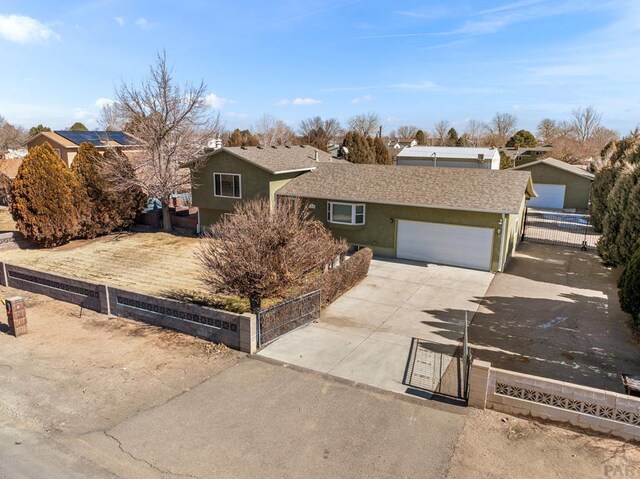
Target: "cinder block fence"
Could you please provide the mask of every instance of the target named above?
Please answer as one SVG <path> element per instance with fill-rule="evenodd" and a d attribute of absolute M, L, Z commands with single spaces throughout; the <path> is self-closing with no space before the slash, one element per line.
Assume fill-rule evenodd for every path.
<path fill-rule="evenodd" d="M 527 416 L 566 423 L 579 427 L 631 440 L 640 441 L 640 399 L 632 396 L 505 370 L 492 367 L 490 363 L 477 360 L 473 361 L 469 379 L 469 405 L 481 409 L 491 409 L 509 414 Z"/>
<path fill-rule="evenodd" d="M 254 353 L 257 347 L 256 328 L 256 317 L 252 314 L 239 314 L 134 292 L 108 286 L 47 273 L 0 262 L 0 285 L 44 295 L 102 313 L 134 319 L 224 344 L 232 348 L 249 353 Z"/>

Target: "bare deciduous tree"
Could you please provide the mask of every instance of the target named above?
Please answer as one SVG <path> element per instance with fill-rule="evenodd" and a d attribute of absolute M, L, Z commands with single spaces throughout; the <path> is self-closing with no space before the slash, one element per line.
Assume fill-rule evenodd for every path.
<path fill-rule="evenodd" d="M 26 129 L 20 126 L 15 126 L 8 122 L 4 117 L 0 115 L 0 151 L 6 150 L 12 148 L 19 148 L 27 141 L 28 137 Z"/>
<path fill-rule="evenodd" d="M 116 102 L 103 105 L 99 113 L 98 120 L 98 124 L 101 129 L 105 131 L 119 131 L 125 129 L 126 120 L 126 116 L 120 104 Z"/>
<path fill-rule="evenodd" d="M 377 114 L 373 112 L 369 112 L 367 113 L 353 116 L 348 121 L 349 128 L 351 131 L 355 131 L 366 137 L 372 137 L 376 135 L 380 126 L 380 120 Z"/>
<path fill-rule="evenodd" d="M 447 137 L 447 134 L 450 128 L 450 123 L 446 120 L 439 120 L 434 126 L 432 136 L 434 141 L 434 145 L 441 146 L 445 145 Z"/>
<path fill-rule="evenodd" d="M 486 124 L 486 128 L 491 137 L 492 146 L 503 146 L 510 137 L 515 133 L 518 120 L 516 116 L 508 113 L 496 113 L 490 122 Z"/>
<path fill-rule="evenodd" d="M 554 139 L 558 136 L 558 131 L 559 129 L 557 123 L 553 119 L 545 118 L 538 123 L 537 129 L 537 133 L 538 139 L 543 145 L 547 145 L 553 143 Z"/>
<path fill-rule="evenodd" d="M 463 135 L 464 141 L 468 146 L 475 147 L 483 146 L 485 125 L 481 122 L 473 119 L 469 119 L 467 123 Z"/>
<path fill-rule="evenodd" d="M 134 178 L 120 171 L 120 162 L 111 165 L 105 161 L 105 167 L 110 169 L 109 173 L 122 180 L 122 187 L 126 189 L 131 182 L 142 188 L 149 197 L 156 198 L 162 202 L 164 230 L 171 231 L 169 203 L 171 194 L 187 190 L 190 184 L 190 169 L 180 167 L 185 162 L 202 158 L 203 148 L 211 138 L 215 136 L 220 127 L 220 115 L 214 113 L 207 103 L 205 97 L 206 88 L 203 82 L 196 86 L 189 84 L 182 86 L 175 84 L 164 52 L 157 55 L 156 62 L 150 67 L 150 75 L 139 85 L 129 85 L 124 83 L 116 90 L 116 98 L 122 109 L 131 133 L 143 141 L 143 148 L 131 158 L 135 174 Z M 197 164 L 192 168 L 198 168 Z"/>
<path fill-rule="evenodd" d="M 595 130 L 600 127 L 601 116 L 592 105 L 584 108 L 577 108 L 572 111 L 572 116 L 571 125 L 578 141 L 584 143 L 591 138 Z"/>
<path fill-rule="evenodd" d="M 338 120 L 333 118 L 323 120 L 318 116 L 308 119 L 302 120 L 299 125 L 300 132 L 302 137 L 302 141 L 324 151 L 328 151 L 329 144 L 337 140 L 337 137 L 342 134 L 342 129 Z"/>
<path fill-rule="evenodd" d="M 251 311 L 257 312 L 263 299 L 284 296 L 293 289 L 303 286 L 313 273 L 332 263 L 336 257 L 345 253 L 348 247 L 344 241 L 336 241 L 322 223 L 310 217 L 310 212 L 301 199 L 286 199 L 278 201 L 275 211 L 271 211 L 269 199 L 259 199 L 237 203 L 233 214 L 211 226 L 199 252 L 199 260 L 204 267 L 202 281 L 215 293 L 238 295 L 249 300 Z"/>
<path fill-rule="evenodd" d="M 256 123 L 253 128 L 260 141 L 260 144 L 265 147 L 276 146 L 291 145 L 295 140 L 295 134 L 291 128 L 285 123 L 268 114 L 264 114 Z"/>
<path fill-rule="evenodd" d="M 418 127 L 411 125 L 405 125 L 398 127 L 395 133 L 398 139 L 399 138 L 415 138 L 416 134 L 418 130 Z"/>

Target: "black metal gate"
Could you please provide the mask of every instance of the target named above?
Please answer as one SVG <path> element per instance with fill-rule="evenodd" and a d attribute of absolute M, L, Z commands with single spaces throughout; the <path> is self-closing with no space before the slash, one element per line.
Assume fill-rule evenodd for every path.
<path fill-rule="evenodd" d="M 588 214 L 568 213 L 559 211 L 527 208 L 525 215 L 525 223 L 521 240 L 536 243 L 548 244 L 580 248 L 584 250 L 594 250 L 600 235 L 595 231 Z"/>
<path fill-rule="evenodd" d="M 258 347 L 262 347 L 281 336 L 291 331 L 307 324 L 320 318 L 321 301 L 320 290 L 316 290 L 259 311 L 257 315 L 257 329 Z"/>
<path fill-rule="evenodd" d="M 416 394 L 416 390 L 452 399 L 459 403 L 466 404 L 468 397 L 468 383 L 472 356 L 468 345 L 466 319 L 462 344 L 459 344 L 453 351 L 451 345 L 435 343 L 419 338 L 413 338 L 409 355 L 403 383 L 410 389 L 406 392 Z"/>

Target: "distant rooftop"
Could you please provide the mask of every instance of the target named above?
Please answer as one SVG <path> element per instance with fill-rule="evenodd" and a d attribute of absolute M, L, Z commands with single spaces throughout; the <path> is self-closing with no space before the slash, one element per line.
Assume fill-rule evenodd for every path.
<path fill-rule="evenodd" d="M 406 148 L 399 153 L 397 157 L 410 157 L 429 158 L 435 155 L 438 158 L 471 159 L 477 159 L 481 153 L 487 160 L 499 155 L 499 151 L 494 148 L 464 147 L 446 147 L 424 146 L 415 146 Z"/>
<path fill-rule="evenodd" d="M 128 134 L 122 131 L 84 131 L 62 130 L 57 130 L 52 132 L 62 137 L 72 143 L 79 146 L 81 143 L 88 142 L 96 146 L 126 146 L 139 145 L 140 141 Z"/>

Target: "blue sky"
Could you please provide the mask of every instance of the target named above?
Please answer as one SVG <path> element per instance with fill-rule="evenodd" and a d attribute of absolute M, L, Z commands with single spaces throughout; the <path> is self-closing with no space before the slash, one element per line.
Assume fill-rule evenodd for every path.
<path fill-rule="evenodd" d="M 217 1 L 193 0 L 144 2 L 131 0 L 49 1 L 0 0 L 0 56 L 3 72 L 0 76 L 0 113 L 10 121 L 28 127 L 41 123 L 60 129 L 78 120 L 95 129 L 99 105 L 113 98 L 113 90 L 121 81 L 138 82 L 144 77 L 157 51 L 165 49 L 177 81 L 206 82 L 212 103 L 222 111 L 227 128 L 248 127 L 265 112 L 294 125 L 308 116 L 336 117 L 343 123 L 354 114 L 370 111 L 378 112 L 387 131 L 406 123 L 429 129 L 444 118 L 462 131 L 468 119 L 489 120 L 496 111 L 514 113 L 519 119 L 519 127 L 533 129 L 541 118 L 567 119 L 574 107 L 593 105 L 602 113 L 605 125 L 624 133 L 640 124 L 640 2 L 633 0 L 404 1 Z"/>

